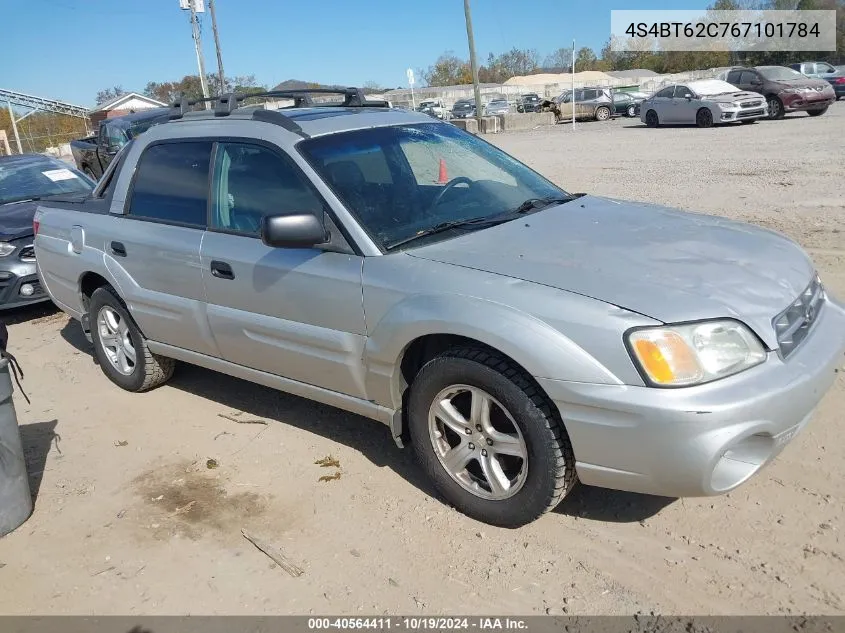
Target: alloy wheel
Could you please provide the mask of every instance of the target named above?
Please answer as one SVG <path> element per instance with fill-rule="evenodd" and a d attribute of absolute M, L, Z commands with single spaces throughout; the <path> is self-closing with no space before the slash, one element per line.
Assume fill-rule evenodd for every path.
<path fill-rule="evenodd" d="M 526 443 L 518 426 L 509 412 L 499 402 L 483 389 L 466 385 L 453 385 L 439 392 L 431 404 L 428 416 L 429 436 L 439 462 L 453 480 L 470 493 L 488 500 L 502 500 L 511 497 L 523 487 L 528 471 L 528 453 Z"/>
<path fill-rule="evenodd" d="M 127 376 L 132 374 L 136 366 L 136 351 L 132 341 L 127 322 L 119 313 L 109 306 L 103 306 L 99 311 L 97 317 L 98 334 L 101 347 L 112 366 L 121 374 Z"/>

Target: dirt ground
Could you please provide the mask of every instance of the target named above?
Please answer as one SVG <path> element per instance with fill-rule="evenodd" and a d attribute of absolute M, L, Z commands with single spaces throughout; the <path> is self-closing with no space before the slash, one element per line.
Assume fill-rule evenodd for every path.
<path fill-rule="evenodd" d="M 137 396 L 113 387 L 94 363 L 78 325 L 50 308 L 19 311 L 11 314 L 10 345 L 27 373 L 23 384 L 33 404 L 15 396 L 35 499 L 35 513 L 23 526 L 0 541 L 0 613 L 9 614 L 513 614 L 631 614 L 845 613 L 843 510 L 845 380 L 840 376 L 810 425 L 775 462 L 734 493 L 718 498 L 670 500 L 579 486 L 556 511 L 520 530 L 496 529 L 468 519 L 440 501 L 407 451 L 397 450 L 386 427 L 343 412 L 191 366 L 181 366 L 168 386 Z M 836 103 L 822 118 L 793 115 L 782 121 L 722 129 L 647 129 L 631 118 L 491 137 L 493 141 L 571 191 L 650 201 L 748 220 L 785 232 L 810 251 L 832 293 L 845 298 L 845 197 L 843 193 L 845 102 Z M 277 546 L 306 573 L 292 578 L 241 536 L 242 529 Z M 340 467 L 321 467 L 314 462 L 330 455 Z"/>

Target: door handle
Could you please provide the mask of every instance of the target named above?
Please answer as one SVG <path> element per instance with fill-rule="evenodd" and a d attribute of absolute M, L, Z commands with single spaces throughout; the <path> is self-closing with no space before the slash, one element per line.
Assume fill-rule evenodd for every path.
<path fill-rule="evenodd" d="M 210 263 L 211 274 L 215 277 L 223 279 L 234 279 L 235 277 L 234 273 L 230 265 L 225 262 L 215 260 Z"/>
<path fill-rule="evenodd" d="M 115 241 L 110 242 L 110 250 L 114 255 L 122 257 L 126 257 L 127 253 L 126 249 L 123 243 Z"/>

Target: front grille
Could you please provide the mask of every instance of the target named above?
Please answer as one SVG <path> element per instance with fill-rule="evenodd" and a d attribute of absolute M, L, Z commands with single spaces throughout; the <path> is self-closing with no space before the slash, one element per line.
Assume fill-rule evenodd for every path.
<path fill-rule="evenodd" d="M 792 304 L 773 320 L 773 324 L 782 357 L 786 358 L 796 349 L 807 336 L 818 319 L 818 315 L 823 307 L 824 291 L 820 280 L 817 275 L 813 280 Z"/>
<path fill-rule="evenodd" d="M 751 101 L 741 102 L 739 107 L 743 108 L 758 107 L 762 105 L 762 101 L 758 100 L 756 101 Z"/>
<path fill-rule="evenodd" d="M 20 259 L 28 262 L 35 261 L 36 257 L 35 255 L 34 246 L 27 246 L 22 248 L 19 255 Z"/>
<path fill-rule="evenodd" d="M 737 114 L 737 118 L 745 118 L 762 115 L 764 113 L 763 108 L 756 110 L 745 111 L 741 111 Z"/>

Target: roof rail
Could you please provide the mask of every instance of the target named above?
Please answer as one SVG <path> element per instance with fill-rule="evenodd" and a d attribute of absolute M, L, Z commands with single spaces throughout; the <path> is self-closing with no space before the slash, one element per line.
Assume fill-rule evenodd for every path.
<path fill-rule="evenodd" d="M 217 97 L 189 100 L 185 98 L 184 93 L 170 106 L 169 120 L 181 119 L 196 104 L 211 101 L 215 101 L 214 116 L 228 116 L 238 108 L 240 103 L 247 99 L 261 97 L 272 97 L 292 99 L 295 107 L 339 106 L 344 107 L 388 107 L 388 101 L 368 100 L 362 89 L 354 87 L 346 88 L 313 88 L 282 90 L 276 90 L 254 93 L 226 93 Z M 315 103 L 310 94 L 332 94 L 343 95 L 343 100 L 340 104 L 334 103 Z"/>

